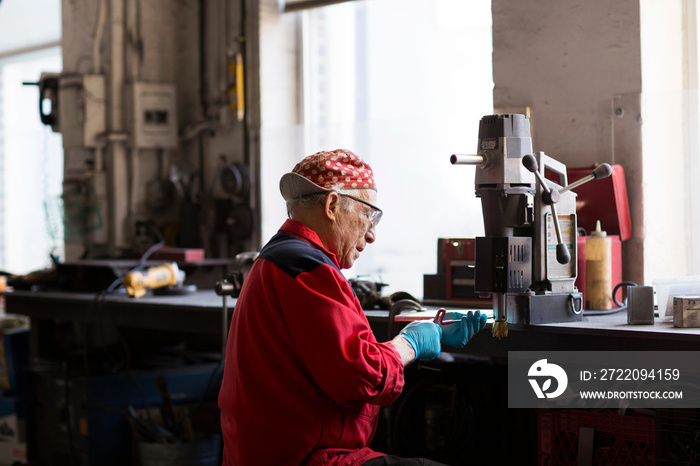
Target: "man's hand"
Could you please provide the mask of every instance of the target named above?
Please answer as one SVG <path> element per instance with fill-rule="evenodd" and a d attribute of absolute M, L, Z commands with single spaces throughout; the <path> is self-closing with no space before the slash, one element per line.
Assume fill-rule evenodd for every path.
<path fill-rule="evenodd" d="M 426 360 L 431 360 L 436 358 L 441 353 L 441 341 L 442 331 L 440 327 L 431 321 L 412 321 L 401 330 L 398 336 L 406 340 L 415 352 L 415 359 Z"/>
<path fill-rule="evenodd" d="M 460 321 L 442 326 L 442 334 L 441 343 L 457 348 L 463 348 L 471 338 L 485 327 L 487 316 L 478 311 L 474 312 L 470 311 L 468 313 L 454 312 L 449 312 L 445 313 L 444 320 L 458 320 Z"/>

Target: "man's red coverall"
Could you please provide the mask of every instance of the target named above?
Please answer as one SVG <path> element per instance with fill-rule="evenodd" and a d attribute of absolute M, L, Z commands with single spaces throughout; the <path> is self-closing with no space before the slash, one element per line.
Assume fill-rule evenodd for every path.
<path fill-rule="evenodd" d="M 359 465 L 382 454 L 368 448 L 376 427 L 380 405 L 388 404 L 398 397 L 404 385 L 403 368 L 399 355 L 391 344 L 377 342 L 351 285 L 341 272 L 335 255 L 324 248 L 315 232 L 297 221 L 288 220 L 263 249 L 246 278 L 234 310 L 227 344 L 224 375 L 219 397 L 224 444 L 224 466 L 294 465 Z"/>

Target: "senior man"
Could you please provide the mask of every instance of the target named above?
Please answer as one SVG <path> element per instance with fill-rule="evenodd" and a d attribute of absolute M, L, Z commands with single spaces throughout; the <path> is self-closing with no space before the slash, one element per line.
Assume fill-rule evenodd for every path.
<path fill-rule="evenodd" d="M 442 327 L 430 321 L 411 322 L 390 342 L 377 342 L 353 289 L 340 270 L 351 267 L 366 247 L 375 241 L 377 224 L 381 218 L 374 175 L 368 164 L 347 149 L 320 152 L 305 158 L 280 179 L 280 190 L 287 204 L 289 218 L 262 250 L 246 278 L 234 311 L 227 345 L 224 375 L 219 397 L 224 445 L 224 466 L 273 465 L 434 465 L 438 463 L 423 459 L 404 459 L 373 451 L 369 446 L 376 428 L 380 406 L 391 403 L 399 396 L 404 384 L 404 368 L 416 359 L 429 360 L 439 356 L 442 342 L 460 348 L 485 325 L 485 315 L 463 314 L 460 322 Z"/>

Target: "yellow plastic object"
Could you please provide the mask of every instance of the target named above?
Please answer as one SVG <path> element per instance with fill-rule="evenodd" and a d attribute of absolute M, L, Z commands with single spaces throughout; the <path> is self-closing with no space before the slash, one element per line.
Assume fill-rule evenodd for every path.
<path fill-rule="evenodd" d="M 147 289 L 153 289 L 168 286 L 172 286 L 177 285 L 180 279 L 180 272 L 176 262 L 151 267 L 145 271 L 134 271 L 130 272 L 124 277 L 123 284 L 126 289 L 129 296 L 139 298 L 146 294 Z"/>
<path fill-rule="evenodd" d="M 610 310 L 612 307 L 612 241 L 601 228 L 600 220 L 596 224 L 596 229 L 586 241 L 586 304 L 585 308 L 591 310 Z"/>
<path fill-rule="evenodd" d="M 245 98 L 244 75 L 244 67 L 242 55 L 241 53 L 235 53 L 235 61 L 229 63 L 229 74 L 235 78 L 235 84 L 229 91 L 229 97 L 230 107 L 232 111 L 236 112 L 238 121 L 243 121 L 245 113 Z"/>
<path fill-rule="evenodd" d="M 12 335 L 20 329 L 29 330 L 29 318 L 24 316 L 8 316 L 0 316 L 0 387 L 3 391 L 14 390 L 16 395 L 17 386 L 13 383 L 21 374 L 17 372 L 20 369 L 14 367 L 12 361 L 12 353 L 5 355 L 5 347 L 15 352 L 13 344 Z M 9 338 L 9 342 L 4 341 Z"/>

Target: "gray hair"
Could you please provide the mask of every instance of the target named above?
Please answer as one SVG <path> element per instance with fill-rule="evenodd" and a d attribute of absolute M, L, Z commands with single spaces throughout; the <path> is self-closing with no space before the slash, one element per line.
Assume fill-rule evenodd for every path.
<path fill-rule="evenodd" d="M 306 209 L 321 204 L 325 203 L 328 195 L 333 192 L 348 194 L 361 198 L 359 189 L 336 189 L 335 187 L 330 191 L 319 192 L 293 199 L 287 200 L 286 205 L 288 214 L 291 218 L 291 214 L 294 210 L 301 209 Z M 350 203 L 350 199 L 340 195 L 340 205 L 345 208 Z"/>

